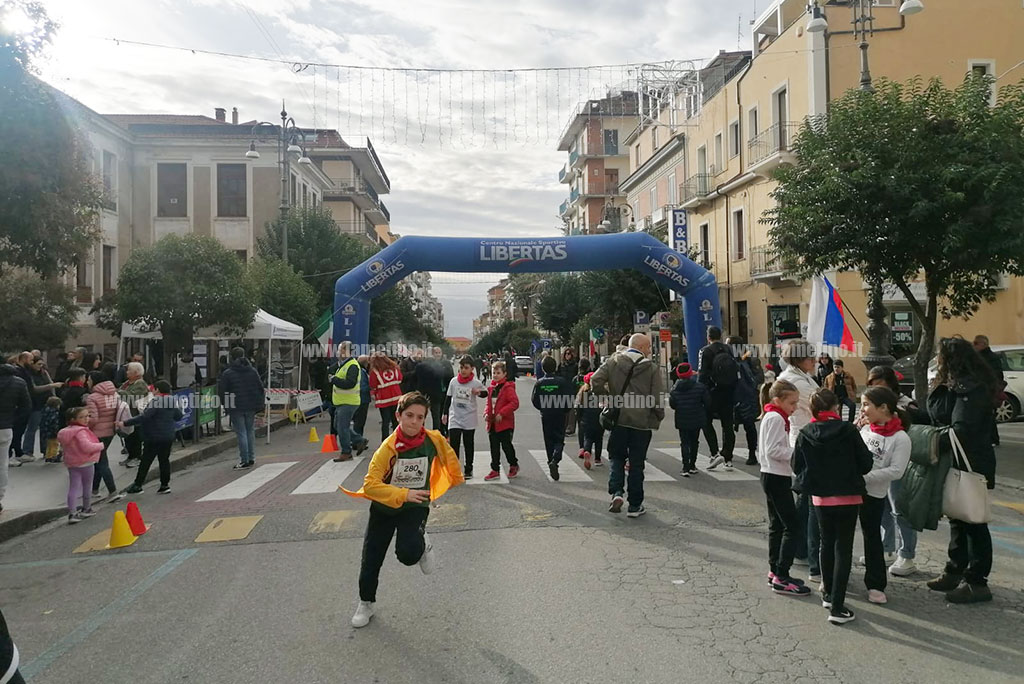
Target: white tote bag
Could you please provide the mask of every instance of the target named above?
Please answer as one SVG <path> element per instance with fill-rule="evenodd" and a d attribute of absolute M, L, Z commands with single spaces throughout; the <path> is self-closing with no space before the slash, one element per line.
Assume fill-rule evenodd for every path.
<path fill-rule="evenodd" d="M 990 522 L 992 518 L 990 494 L 985 476 L 974 472 L 962 446 L 954 430 L 950 428 L 949 433 L 952 444 L 954 462 L 947 475 L 943 491 L 942 511 L 948 518 L 976 524 Z"/>
<path fill-rule="evenodd" d="M 114 421 L 123 423 L 132 417 L 129 406 L 127 403 L 122 400 L 118 402 Z M 118 432 L 122 435 L 131 435 L 134 431 L 134 426 L 125 426 Z"/>

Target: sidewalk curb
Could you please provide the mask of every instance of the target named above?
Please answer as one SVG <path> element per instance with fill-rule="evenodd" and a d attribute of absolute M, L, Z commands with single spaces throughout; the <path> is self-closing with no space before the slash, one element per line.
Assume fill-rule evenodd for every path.
<path fill-rule="evenodd" d="M 34 510 L 14 517 L 0 519 L 0 544 L 67 515 L 67 507 Z M 171 459 L 171 473 L 176 472 L 229 450 L 237 444 L 235 434 L 229 430 L 217 437 L 211 439 L 196 449 L 179 452 L 178 456 Z M 271 432 L 291 424 L 287 418 L 281 418 L 271 424 Z M 159 468 L 151 468 L 145 482 L 159 479 Z M 265 437 L 267 433 L 265 428 L 256 431 L 256 437 Z"/>

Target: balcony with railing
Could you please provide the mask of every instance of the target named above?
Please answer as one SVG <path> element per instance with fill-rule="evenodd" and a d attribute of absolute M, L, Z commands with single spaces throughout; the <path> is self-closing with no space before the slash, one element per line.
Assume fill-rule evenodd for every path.
<path fill-rule="evenodd" d="M 578 188 L 573 188 L 570 193 L 569 200 L 570 204 L 574 203 L 578 200 L 580 196 L 580 192 Z"/>
<path fill-rule="evenodd" d="M 569 151 L 569 163 L 570 167 L 575 165 L 579 158 L 579 153 L 578 149 L 574 147 L 574 148 Z"/>
<path fill-rule="evenodd" d="M 711 180 L 711 175 L 707 173 L 699 173 L 691 176 L 683 183 L 679 186 L 679 196 L 681 200 L 681 207 L 686 208 L 692 208 L 698 206 L 711 191 L 712 187 Z"/>
<path fill-rule="evenodd" d="M 351 236 L 364 241 L 367 241 L 372 244 L 377 244 L 379 241 L 379 237 L 373 225 L 365 220 L 346 220 L 335 222 L 342 234 Z"/>
<path fill-rule="evenodd" d="M 570 200 L 567 199 L 560 204 L 559 211 L 559 216 L 566 216 L 569 212 L 569 210 L 571 205 Z"/>
<path fill-rule="evenodd" d="M 768 176 L 770 172 L 783 163 L 795 163 L 795 157 L 791 151 L 791 146 L 800 126 L 799 122 L 778 122 L 749 140 L 748 145 L 748 171 L 764 177 Z"/>
<path fill-rule="evenodd" d="M 558 176 L 559 183 L 563 183 L 567 182 L 571 177 L 569 173 L 568 165 L 564 165 L 560 170 Z"/>
<path fill-rule="evenodd" d="M 586 180 L 581 194 L 586 197 L 604 197 L 617 196 L 622 194 L 619 189 L 619 185 L 617 181 L 610 181 L 606 178 L 601 176 Z"/>
<path fill-rule="evenodd" d="M 381 214 L 384 216 L 386 222 L 389 224 L 391 220 L 390 213 L 383 201 L 380 201 L 379 204 Z"/>
<path fill-rule="evenodd" d="M 751 247 L 748 254 L 750 275 L 755 282 L 762 282 L 774 287 L 779 285 L 784 281 L 796 282 L 796 279 L 791 277 L 786 274 L 782 261 L 772 247 L 768 245 Z"/>

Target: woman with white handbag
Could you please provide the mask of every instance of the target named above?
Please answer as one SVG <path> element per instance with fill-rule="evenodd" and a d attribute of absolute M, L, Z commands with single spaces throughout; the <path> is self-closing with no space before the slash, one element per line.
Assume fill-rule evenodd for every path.
<path fill-rule="evenodd" d="M 953 456 L 943 495 L 943 512 L 950 520 L 949 559 L 941 576 L 927 583 L 931 590 L 946 592 L 946 599 L 953 603 L 969 603 L 989 601 L 993 598 L 986 582 L 992 566 L 992 542 L 988 524 L 990 517 L 989 490 L 994 488 L 996 462 L 991 440 L 991 424 L 996 386 L 992 371 L 967 340 L 960 338 L 945 338 L 940 341 L 936 377 L 926 405 L 934 426 L 948 426 Z"/>

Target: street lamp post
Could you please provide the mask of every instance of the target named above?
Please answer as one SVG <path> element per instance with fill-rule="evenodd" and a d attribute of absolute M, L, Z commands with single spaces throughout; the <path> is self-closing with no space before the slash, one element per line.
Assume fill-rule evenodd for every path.
<path fill-rule="evenodd" d="M 258 128 L 269 127 L 275 130 L 277 140 L 278 162 L 281 172 L 281 190 L 279 210 L 281 219 L 282 239 L 282 260 L 288 264 L 288 228 L 286 220 L 291 204 L 289 189 L 290 169 L 290 154 L 301 154 L 297 162 L 305 167 L 313 164 L 306 154 L 306 139 L 304 131 L 297 126 L 293 118 L 289 117 L 282 100 L 281 121 L 280 126 L 269 122 L 259 122 L 253 125 L 251 134 L 252 138 L 248 150 L 245 154 L 246 159 L 259 159 L 260 155 L 256 147 Z"/>
<path fill-rule="evenodd" d="M 891 366 L 895 360 L 891 353 L 890 327 L 887 321 L 888 311 L 884 304 L 883 277 L 881 273 L 873 269 L 863 275 L 869 288 L 866 313 L 868 318 L 867 330 L 869 349 L 862 361 L 868 369 L 878 365 Z M 855 39 L 859 39 L 860 61 L 861 68 L 859 88 L 866 93 L 874 92 L 868 59 L 869 37 L 874 36 L 874 17 L 872 13 L 873 0 L 853 0 L 851 4 L 853 32 Z M 808 9 L 812 17 L 805 28 L 810 33 L 826 32 L 829 24 L 816 0 Z M 898 13 L 904 17 L 920 12 L 925 8 L 921 0 L 903 0 Z"/>
<path fill-rule="evenodd" d="M 611 233 L 613 229 L 611 217 L 618 213 L 620 221 L 620 232 L 621 230 L 621 213 L 624 209 L 629 215 L 629 226 L 633 221 L 632 208 L 627 204 L 617 206 L 610 200 L 605 206 L 603 219 L 598 225 L 602 233 Z"/>

